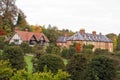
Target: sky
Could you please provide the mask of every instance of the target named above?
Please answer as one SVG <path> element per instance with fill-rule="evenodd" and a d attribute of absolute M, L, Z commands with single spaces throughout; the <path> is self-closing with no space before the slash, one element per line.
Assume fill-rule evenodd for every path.
<path fill-rule="evenodd" d="M 46 27 L 50 24 L 53 26 L 57 26 L 59 30 L 60 29 L 67 29 L 71 30 L 75 32 L 80 30 L 82 28 L 86 30 L 86 32 L 91 33 L 92 31 L 96 31 L 99 35 L 100 31 L 103 34 L 113 33 L 117 34 L 120 33 L 120 0 L 16 0 L 16 5 L 24 12 L 27 17 L 26 18 L 27 22 L 31 25 L 37 25 L 35 24 L 41 25 L 45 25 Z"/>

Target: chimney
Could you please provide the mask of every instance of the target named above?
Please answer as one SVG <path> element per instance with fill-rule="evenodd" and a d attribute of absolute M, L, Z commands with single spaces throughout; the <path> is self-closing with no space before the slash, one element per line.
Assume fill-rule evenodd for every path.
<path fill-rule="evenodd" d="M 84 35 L 85 33 L 85 29 L 80 29 L 80 33 Z"/>
<path fill-rule="evenodd" d="M 101 31 L 99 34 L 100 35 L 102 35 Z"/>
<path fill-rule="evenodd" d="M 18 31 L 19 30 L 17 26 L 16 28 L 15 26 L 14 31 Z"/>
<path fill-rule="evenodd" d="M 28 29 L 26 27 L 25 31 L 28 32 Z"/>
<path fill-rule="evenodd" d="M 96 31 L 93 31 L 92 34 L 95 35 L 96 35 Z"/>
<path fill-rule="evenodd" d="M 64 37 L 68 37 L 68 32 L 65 32 L 64 35 Z"/>

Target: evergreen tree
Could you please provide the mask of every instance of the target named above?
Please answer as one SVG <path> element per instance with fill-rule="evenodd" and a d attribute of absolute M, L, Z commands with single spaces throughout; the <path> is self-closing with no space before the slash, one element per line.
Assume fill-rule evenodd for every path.
<path fill-rule="evenodd" d="M 16 26 L 20 28 L 18 29 L 25 30 L 26 27 L 28 27 L 28 24 L 26 20 L 26 17 L 22 11 L 23 10 L 19 10 L 18 18 Z"/>
<path fill-rule="evenodd" d="M 14 68 L 18 70 L 21 69 L 25 68 L 26 65 L 25 62 L 23 54 L 23 52 L 20 47 L 14 46 L 7 46 L 9 47 L 5 47 L 3 51 L 3 56 L 5 60 L 9 60 L 9 61 L 11 64 L 12 68 Z"/>

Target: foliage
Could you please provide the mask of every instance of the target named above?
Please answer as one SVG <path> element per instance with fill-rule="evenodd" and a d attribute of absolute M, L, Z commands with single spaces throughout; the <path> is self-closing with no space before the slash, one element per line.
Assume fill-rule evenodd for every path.
<path fill-rule="evenodd" d="M 89 64 L 87 69 L 86 70 L 84 78 L 84 80 L 112 80 L 115 75 L 115 71 L 114 64 L 113 60 L 112 60 L 108 58 L 103 56 L 99 56 L 99 57 L 94 58 Z"/>
<path fill-rule="evenodd" d="M 0 80 L 7 80 L 12 76 L 13 70 L 12 71 L 11 66 L 9 62 L 8 61 L 0 60 Z"/>
<path fill-rule="evenodd" d="M 9 80 L 68 80 L 69 74 L 67 72 L 60 70 L 58 70 L 56 74 L 53 74 L 51 71 L 47 72 L 46 71 L 38 73 L 30 74 L 32 73 L 27 72 L 24 70 L 19 70 L 21 71 L 16 71 L 18 72 L 14 74 L 14 76 Z"/>
<path fill-rule="evenodd" d="M 76 52 L 75 48 L 73 47 L 68 48 L 70 49 L 64 48 L 63 51 L 62 49 L 61 56 L 67 59 L 70 59 Z"/>
<path fill-rule="evenodd" d="M 61 51 L 60 47 L 56 46 L 54 48 L 53 46 L 51 53 L 53 54 L 60 55 L 60 51 Z"/>
<path fill-rule="evenodd" d="M 14 46 L 9 46 L 4 48 L 3 53 L 4 59 L 9 60 L 9 61 L 11 64 L 12 68 L 14 68 L 18 70 L 21 69 L 25 68 L 26 65 L 25 64 L 23 53 L 20 47 Z"/>
<path fill-rule="evenodd" d="M 9 34 L 10 34 L 11 31 L 13 31 L 14 25 L 14 24 L 16 21 L 17 14 L 17 10 L 18 10 L 15 4 L 15 1 L 17 0 L 1 0 L 0 3 L 0 13 L 2 17 L 2 21 L 1 19 L 2 23 L 2 29 L 4 29 L 8 35 Z"/>
<path fill-rule="evenodd" d="M 114 50 L 116 50 L 117 44 L 117 35 L 113 33 L 110 33 L 106 35 L 107 37 L 113 41 L 113 46 Z"/>
<path fill-rule="evenodd" d="M 76 43 L 75 46 L 77 54 L 78 53 L 80 53 L 81 49 L 81 44 L 80 43 Z"/>
<path fill-rule="evenodd" d="M 82 76 L 85 69 L 87 65 L 87 61 L 86 57 L 85 57 L 81 54 L 77 54 L 73 55 L 73 56 L 70 60 L 67 65 L 67 71 L 71 76 L 72 80 L 82 80 Z"/>
<path fill-rule="evenodd" d="M 24 70 L 19 70 L 13 75 L 15 76 L 12 76 L 10 80 L 34 80 L 32 78 L 32 74 L 28 72 L 27 72 Z"/>
<path fill-rule="evenodd" d="M 17 28 L 18 26 L 20 30 L 25 30 L 25 29 L 28 25 L 28 24 L 25 18 L 26 18 L 26 17 L 22 11 L 23 10 L 19 10 L 17 23 L 16 24 Z"/>
<path fill-rule="evenodd" d="M 56 73 L 58 69 L 64 69 L 65 67 L 64 63 L 61 57 L 56 55 L 50 54 L 44 54 L 46 55 L 42 55 L 38 60 L 36 64 L 35 70 L 38 71 L 42 72 L 45 65 L 47 66 L 48 70 L 50 70 L 54 73 Z"/>
<path fill-rule="evenodd" d="M 86 49 L 93 49 L 94 47 L 94 45 L 90 44 L 88 45 L 83 45 L 83 48 Z"/>
<path fill-rule="evenodd" d="M 47 46 L 46 52 L 50 54 L 52 53 L 53 46 L 54 47 L 56 46 L 53 44 L 49 44 L 49 46 Z"/>
<path fill-rule="evenodd" d="M 96 50 L 95 48 L 94 54 L 97 55 L 104 55 L 108 53 L 108 50 L 104 49 L 97 48 Z"/>
<path fill-rule="evenodd" d="M 26 53 L 30 53 L 32 48 L 30 47 L 28 43 L 23 42 L 20 46 L 24 53 L 25 54 Z"/>
<path fill-rule="evenodd" d="M 120 51 L 120 35 L 119 33 L 117 40 L 117 46 L 116 50 L 119 51 Z"/>

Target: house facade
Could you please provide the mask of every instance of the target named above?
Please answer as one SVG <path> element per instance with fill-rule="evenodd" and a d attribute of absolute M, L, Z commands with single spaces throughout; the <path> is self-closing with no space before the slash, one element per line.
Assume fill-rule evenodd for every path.
<path fill-rule="evenodd" d="M 100 32 L 100 34 L 96 34 L 96 31 L 94 31 L 91 33 L 86 33 L 84 29 L 82 29 L 78 32 L 77 32 L 73 35 L 69 37 L 62 36 L 58 38 L 57 43 L 58 46 L 67 47 L 68 48 L 72 45 L 74 44 L 72 43 L 77 43 L 81 45 L 81 49 L 83 45 L 87 45 L 91 44 L 94 45 L 93 51 L 97 48 L 106 49 L 110 52 L 113 52 L 113 44 L 112 40 L 111 40 L 104 35 L 103 36 Z"/>
<path fill-rule="evenodd" d="M 13 36 L 10 40 L 9 43 L 12 44 L 10 43 L 15 43 L 16 45 L 20 45 L 21 43 L 26 42 L 30 44 L 30 45 L 41 44 L 48 44 L 49 42 L 48 38 L 42 33 L 36 32 L 28 32 L 28 30 L 23 31 L 17 30 L 15 30 L 15 34 Z"/>

